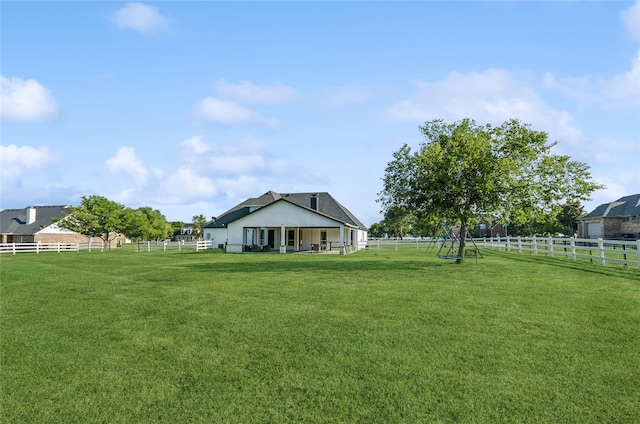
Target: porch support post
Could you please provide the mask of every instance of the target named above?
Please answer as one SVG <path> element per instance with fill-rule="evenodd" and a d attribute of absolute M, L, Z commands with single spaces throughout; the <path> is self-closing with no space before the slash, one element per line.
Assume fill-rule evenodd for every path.
<path fill-rule="evenodd" d="M 344 241 L 345 243 L 344 236 L 344 225 L 340 225 L 339 234 L 340 254 L 343 255 L 345 254 L 345 248 Z"/>
<path fill-rule="evenodd" d="M 286 252 L 286 240 L 285 225 L 283 224 L 281 225 L 280 242 L 280 252 L 281 254 L 285 254 Z"/>

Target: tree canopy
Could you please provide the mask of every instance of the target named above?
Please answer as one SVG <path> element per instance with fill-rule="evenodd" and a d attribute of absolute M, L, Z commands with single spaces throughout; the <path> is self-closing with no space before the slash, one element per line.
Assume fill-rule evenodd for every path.
<path fill-rule="evenodd" d="M 205 216 L 203 214 L 199 214 L 192 217 L 193 223 L 193 232 L 197 239 L 201 239 L 203 233 L 203 229 L 206 224 L 207 224 L 207 220 Z"/>
<path fill-rule="evenodd" d="M 72 231 L 91 237 L 98 237 L 110 246 L 110 242 L 116 238 L 119 234 L 125 233 L 129 225 L 129 216 L 124 206 L 116 202 L 110 200 L 102 196 L 93 195 L 82 197 L 80 206 L 69 206 L 69 213 L 57 221 L 60 227 Z"/>
<path fill-rule="evenodd" d="M 436 120 L 426 122 L 420 129 L 425 139 L 414 151 L 406 144 L 393 154 L 393 160 L 387 165 L 379 198 L 384 210 L 401 207 L 413 211 L 419 216 L 428 216 L 460 223 L 461 244 L 457 255 L 461 263 L 464 259 L 465 233 L 475 218 L 490 216 L 506 223 L 524 224 L 541 216 L 558 213 L 562 204 L 588 200 L 591 193 L 603 186 L 592 181 L 587 164 L 574 161 L 568 156 L 551 153 L 556 143 L 548 142 L 548 133 L 532 130 L 529 125 L 514 119 L 504 122 L 501 126 L 479 125 L 469 118 L 452 123 Z"/>
<path fill-rule="evenodd" d="M 60 227 L 72 231 L 91 237 L 97 237 L 110 246 L 112 241 L 119 235 L 124 235 L 132 240 L 160 240 L 169 237 L 174 230 L 159 211 L 146 206 L 135 209 L 127 208 L 121 204 L 110 200 L 102 196 L 92 195 L 82 197 L 80 205 L 69 207 L 69 213 L 57 221 Z"/>

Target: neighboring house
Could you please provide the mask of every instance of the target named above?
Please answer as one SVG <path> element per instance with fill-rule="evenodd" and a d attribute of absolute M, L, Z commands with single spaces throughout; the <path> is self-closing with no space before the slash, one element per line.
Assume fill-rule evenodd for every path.
<path fill-rule="evenodd" d="M 499 223 L 496 220 L 492 221 L 483 219 L 474 229 L 472 233 L 474 237 L 486 237 L 490 238 L 501 237 L 507 237 L 507 226 Z"/>
<path fill-rule="evenodd" d="M 270 191 L 257 198 L 250 198 L 226 212 L 207 224 L 203 230 L 204 241 L 213 241 L 214 247 L 224 248 L 228 252 L 239 253 L 245 251 L 277 251 L 281 253 L 305 251 L 327 252 L 332 251 L 342 254 L 363 249 L 367 246 L 367 228 L 348 210 L 327 193 L 289 193 L 281 194 Z"/>
<path fill-rule="evenodd" d="M 174 235 L 173 239 L 174 241 L 189 242 L 197 240 L 197 236 L 194 232 L 193 223 L 187 223 L 182 226 L 182 228 Z"/>
<path fill-rule="evenodd" d="M 68 211 L 67 206 L 31 206 L 23 209 L 5 209 L 0 214 L 0 223 L 1 243 L 84 243 L 88 241 L 87 236 L 59 228 L 53 221 L 54 218 L 62 218 Z"/>
<path fill-rule="evenodd" d="M 631 195 L 623 197 L 613 202 L 600 205 L 595 210 L 578 220 L 578 237 L 583 238 L 626 239 L 640 239 L 640 194 Z"/>

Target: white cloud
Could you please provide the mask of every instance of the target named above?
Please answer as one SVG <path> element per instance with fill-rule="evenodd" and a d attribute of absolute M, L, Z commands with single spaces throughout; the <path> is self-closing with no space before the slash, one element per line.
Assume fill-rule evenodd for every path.
<path fill-rule="evenodd" d="M 51 152 L 48 148 L 44 146 L 36 148 L 29 146 L 20 146 L 12 145 L 4 146 L 0 145 L 0 172 L 2 183 L 12 183 L 16 181 L 27 172 L 46 167 L 57 162 L 59 156 L 56 152 Z"/>
<path fill-rule="evenodd" d="M 278 120 L 265 118 L 259 113 L 248 107 L 258 105 L 270 105 L 294 102 L 302 97 L 296 90 L 283 84 L 263 85 L 256 85 L 249 81 L 243 81 L 237 84 L 230 83 L 221 79 L 214 83 L 214 96 L 206 97 L 196 104 L 195 111 L 197 117 L 206 121 L 222 125 L 247 125 L 256 124 L 274 126 L 280 125 Z"/>
<path fill-rule="evenodd" d="M 122 147 L 105 162 L 109 174 L 101 187 L 108 197 L 132 207 L 147 205 L 159 208 L 168 206 L 189 204 L 196 201 L 208 202 L 218 199 L 249 193 L 255 195 L 256 188 L 271 185 L 278 174 L 291 169 L 281 159 L 272 157 L 266 143 L 252 137 L 237 138 L 224 143 L 209 143 L 201 135 L 182 140 L 178 145 L 179 150 L 174 160 L 175 168 L 163 171 L 152 168 L 138 155 L 132 147 Z M 125 176 L 124 181 L 113 178 L 117 173 Z"/>
<path fill-rule="evenodd" d="M 38 121 L 54 119 L 58 116 L 58 107 L 56 102 L 50 91 L 35 80 L 31 79 L 25 80 L 15 77 L 10 79 L 0 76 L 0 116 L 2 121 Z"/>
<path fill-rule="evenodd" d="M 293 88 L 282 84 L 264 85 L 256 85 L 249 81 L 243 81 L 237 84 L 230 83 L 225 80 L 219 80 L 214 83 L 214 89 L 219 97 L 237 102 L 244 105 L 265 105 L 294 102 L 300 98 L 300 94 Z"/>
<path fill-rule="evenodd" d="M 640 49 L 637 55 L 632 62 L 632 66 L 630 70 L 614 75 L 610 80 L 602 82 L 602 94 L 605 101 L 605 107 L 610 108 L 629 108 L 640 109 Z"/>
<path fill-rule="evenodd" d="M 140 158 L 136 154 L 134 148 L 124 146 L 119 148 L 115 155 L 107 160 L 106 164 L 109 170 L 113 173 L 118 173 L 122 172 L 130 176 L 136 187 L 142 187 L 146 185 L 149 175 L 149 171 Z"/>
<path fill-rule="evenodd" d="M 197 155 L 201 154 L 209 150 L 210 146 L 205 143 L 203 136 L 197 136 L 184 140 L 181 144 L 182 147 L 186 149 L 187 153 L 190 155 L 194 154 Z"/>
<path fill-rule="evenodd" d="M 420 123 L 434 119 L 442 119 L 452 121 L 468 118 L 474 119 L 480 124 L 488 123 L 499 124 L 509 119 L 516 118 L 531 124 L 536 129 L 542 129 L 550 133 L 552 139 L 566 140 L 570 143 L 576 143 L 582 140 L 581 132 L 574 126 L 572 117 L 568 112 L 555 109 L 546 104 L 533 88 L 533 84 L 525 76 L 496 69 L 490 69 L 483 72 L 472 72 L 465 74 L 452 72 L 443 79 L 435 82 L 415 81 L 413 95 L 390 106 L 386 111 L 387 117 L 397 121 L 415 121 Z"/>
<path fill-rule="evenodd" d="M 161 198 L 163 203 L 174 203 L 189 202 L 195 200 L 200 200 L 207 199 L 213 196 L 217 193 L 216 183 L 211 179 L 205 176 L 199 174 L 195 171 L 185 166 L 181 166 L 176 173 L 171 173 L 161 182 L 160 189 Z"/>
<path fill-rule="evenodd" d="M 151 35 L 155 33 L 168 31 L 170 28 L 169 19 L 160 14 L 157 8 L 141 3 L 137 2 L 135 3 L 128 3 L 121 9 L 114 13 L 113 18 L 113 22 L 119 27 L 123 29 L 129 28 L 137 31 L 145 35 Z"/>
<path fill-rule="evenodd" d="M 206 97 L 196 105 L 196 113 L 198 117 L 204 120 L 218 124 L 225 125 L 235 125 L 258 124 L 277 125 L 277 120 L 268 120 L 250 109 L 232 102 L 212 97 Z"/>
<path fill-rule="evenodd" d="M 640 42 L 640 1 L 636 1 L 634 4 L 627 9 L 621 12 L 620 16 L 623 23 L 633 39 Z"/>

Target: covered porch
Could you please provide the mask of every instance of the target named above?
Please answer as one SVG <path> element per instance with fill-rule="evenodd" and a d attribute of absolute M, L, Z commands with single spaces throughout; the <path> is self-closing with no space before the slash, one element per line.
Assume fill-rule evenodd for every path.
<path fill-rule="evenodd" d="M 332 253 L 345 254 L 354 251 L 354 242 L 357 238 L 356 230 L 344 226 L 332 227 L 289 227 L 282 225 L 278 227 L 243 227 L 243 235 L 242 252 L 267 252 L 290 253 L 302 252 L 315 253 Z"/>

